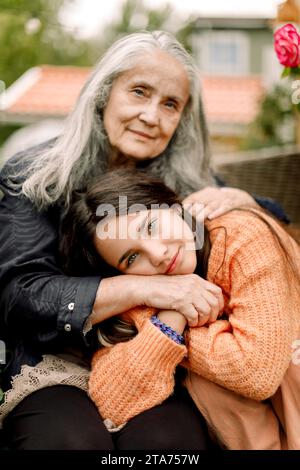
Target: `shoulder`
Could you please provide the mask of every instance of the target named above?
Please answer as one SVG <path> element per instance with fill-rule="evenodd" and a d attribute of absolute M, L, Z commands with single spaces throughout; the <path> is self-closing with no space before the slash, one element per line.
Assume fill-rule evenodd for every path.
<path fill-rule="evenodd" d="M 272 228 L 276 230 L 281 228 L 279 226 L 272 218 L 258 210 L 248 209 L 250 210 L 233 210 L 211 221 L 206 221 L 206 226 L 208 230 L 212 244 L 223 238 L 226 238 L 226 244 L 237 242 L 240 244 L 246 244 L 261 237 L 272 237 Z"/>
<path fill-rule="evenodd" d="M 213 279 L 217 272 L 219 276 L 227 279 L 232 268 L 232 261 L 238 262 L 242 260 L 244 271 L 248 265 L 250 268 L 255 264 L 257 269 L 258 259 L 263 263 L 268 259 L 276 259 L 275 253 L 279 253 L 278 244 L 272 232 L 280 233 L 281 228 L 272 218 L 259 211 L 253 210 L 234 210 L 206 223 L 211 243 L 211 248 L 209 260 L 209 277 Z"/>

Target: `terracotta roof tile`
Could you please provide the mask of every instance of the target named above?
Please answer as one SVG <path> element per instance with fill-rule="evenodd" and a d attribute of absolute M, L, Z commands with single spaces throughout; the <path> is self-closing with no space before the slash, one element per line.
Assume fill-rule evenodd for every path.
<path fill-rule="evenodd" d="M 55 115 L 65 115 L 69 113 L 73 106 L 79 94 L 82 87 L 91 71 L 91 68 L 68 67 L 42 66 L 40 76 L 36 83 L 31 87 L 9 108 L 9 112 L 16 113 Z"/>
<path fill-rule="evenodd" d="M 247 124 L 253 120 L 257 114 L 259 101 L 263 94 L 264 90 L 262 83 L 262 79 L 259 77 L 246 76 L 236 77 L 207 77 L 202 77 L 203 99 L 209 122 Z"/>

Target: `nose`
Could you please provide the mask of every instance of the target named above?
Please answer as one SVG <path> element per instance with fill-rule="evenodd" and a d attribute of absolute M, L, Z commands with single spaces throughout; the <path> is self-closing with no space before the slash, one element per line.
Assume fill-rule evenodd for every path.
<path fill-rule="evenodd" d="M 158 105 L 159 104 L 154 101 L 150 101 L 152 102 L 145 103 L 142 111 L 139 116 L 140 120 L 144 122 L 146 125 L 151 126 L 157 126 L 159 123 L 159 112 Z"/>
<path fill-rule="evenodd" d="M 165 262 L 168 258 L 168 247 L 162 241 L 158 240 L 147 240 L 147 245 L 146 250 L 148 251 L 148 255 L 150 260 L 153 265 L 153 266 L 158 267 L 160 264 Z"/>

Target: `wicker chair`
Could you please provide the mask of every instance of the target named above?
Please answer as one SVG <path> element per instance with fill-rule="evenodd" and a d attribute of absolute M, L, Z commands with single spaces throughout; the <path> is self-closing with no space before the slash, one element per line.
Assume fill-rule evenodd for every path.
<path fill-rule="evenodd" d="M 300 146 L 288 146 L 290 147 L 265 149 L 254 152 L 246 152 L 214 157 L 214 167 L 216 172 L 224 181 L 228 186 L 237 187 L 251 193 L 274 199 L 279 202 L 292 222 L 292 229 L 300 230 Z"/>

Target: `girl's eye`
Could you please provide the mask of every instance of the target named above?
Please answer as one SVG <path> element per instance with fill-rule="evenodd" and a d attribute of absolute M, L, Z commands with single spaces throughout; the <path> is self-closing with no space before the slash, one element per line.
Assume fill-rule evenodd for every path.
<path fill-rule="evenodd" d="M 135 260 L 138 255 L 138 253 L 134 253 L 128 257 L 127 260 L 127 267 L 129 267 Z"/>
<path fill-rule="evenodd" d="M 153 230 L 155 227 L 157 220 L 158 219 L 153 219 L 155 220 L 150 221 L 147 227 L 148 234 L 150 234 L 154 231 Z"/>

